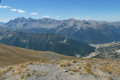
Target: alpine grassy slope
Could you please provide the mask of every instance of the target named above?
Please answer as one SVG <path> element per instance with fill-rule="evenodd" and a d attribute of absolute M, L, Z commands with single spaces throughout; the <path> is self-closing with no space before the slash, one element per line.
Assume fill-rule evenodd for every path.
<path fill-rule="evenodd" d="M 18 64 L 27 62 L 32 61 L 48 60 L 65 59 L 70 58 L 72 57 L 69 57 L 62 55 L 52 52 L 44 51 L 38 51 L 32 50 L 21 48 L 10 46 L 2 44 L 0 44 L 0 67 L 5 67 L 6 66 Z"/>

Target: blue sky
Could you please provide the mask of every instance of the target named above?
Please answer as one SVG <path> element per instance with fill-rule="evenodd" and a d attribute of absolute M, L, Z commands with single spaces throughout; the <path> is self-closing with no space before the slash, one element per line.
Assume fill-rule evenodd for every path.
<path fill-rule="evenodd" d="M 2 2 L 0 4 L 0 21 L 2 22 L 6 22 L 12 19 L 19 17 L 23 17 L 30 18 L 28 17 L 36 18 L 36 19 L 45 17 L 46 18 L 60 19 L 77 18 L 75 19 L 86 20 L 91 20 L 108 21 L 120 21 L 120 0 L 2 0 Z"/>

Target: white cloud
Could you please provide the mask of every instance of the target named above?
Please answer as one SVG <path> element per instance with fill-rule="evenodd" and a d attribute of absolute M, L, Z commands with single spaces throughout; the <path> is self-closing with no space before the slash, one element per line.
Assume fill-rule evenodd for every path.
<path fill-rule="evenodd" d="M 12 8 L 8 6 L 1 6 L 0 4 L 0 8 Z"/>
<path fill-rule="evenodd" d="M 43 18 L 50 18 L 50 16 L 43 16 Z"/>
<path fill-rule="evenodd" d="M 29 13 L 32 15 L 38 15 L 40 13 L 31 12 L 33 13 Z"/>
<path fill-rule="evenodd" d="M 20 13 L 26 13 L 26 11 L 20 9 L 16 9 L 12 8 L 9 6 L 4 6 L 0 5 L 0 8 L 10 8 L 10 11 L 12 11 Z M 40 13 L 32 12 L 29 14 L 34 15 L 38 15 Z M 49 18 L 49 16 L 42 16 L 45 18 Z"/>
<path fill-rule="evenodd" d="M 20 9 L 16 10 L 20 13 L 26 13 L 26 11 Z"/>
<path fill-rule="evenodd" d="M 26 13 L 26 11 L 19 9 L 9 9 L 12 11 L 16 12 L 17 11 L 19 13 Z"/>
<path fill-rule="evenodd" d="M 12 11 L 17 11 L 17 9 L 9 9 Z"/>

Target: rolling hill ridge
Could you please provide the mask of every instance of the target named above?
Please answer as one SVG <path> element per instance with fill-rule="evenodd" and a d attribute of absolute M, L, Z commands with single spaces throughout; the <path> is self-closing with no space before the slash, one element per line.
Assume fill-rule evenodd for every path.
<path fill-rule="evenodd" d="M 32 61 L 48 60 L 54 60 L 59 59 L 70 58 L 72 57 L 69 57 L 62 55 L 52 52 L 44 51 L 37 51 L 21 48 L 15 47 L 2 44 L 0 44 L 0 67 L 4 67 L 10 65 L 18 64 L 27 62 Z"/>

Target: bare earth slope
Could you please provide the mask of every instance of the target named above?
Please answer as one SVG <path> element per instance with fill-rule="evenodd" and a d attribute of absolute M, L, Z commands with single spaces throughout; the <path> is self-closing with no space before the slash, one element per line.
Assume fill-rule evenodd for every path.
<path fill-rule="evenodd" d="M 20 48 L 11 46 L 0 44 L 0 67 L 2 67 L 10 65 L 22 63 L 30 61 L 37 61 L 45 59 L 52 60 L 59 59 L 68 58 L 70 58 L 65 56 L 52 52 L 48 52 L 42 51 L 44 52 L 40 51 L 28 50 L 29 49 Z"/>

